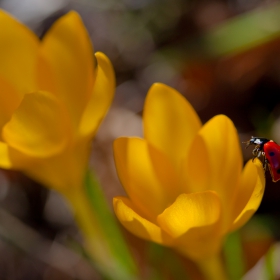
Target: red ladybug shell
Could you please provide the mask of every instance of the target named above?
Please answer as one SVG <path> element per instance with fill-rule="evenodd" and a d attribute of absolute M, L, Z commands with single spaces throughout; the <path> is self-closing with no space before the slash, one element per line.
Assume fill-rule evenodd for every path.
<path fill-rule="evenodd" d="M 280 146 L 272 140 L 264 144 L 263 150 L 265 154 L 266 159 L 268 160 L 270 173 L 272 178 L 273 182 L 278 182 L 276 181 L 280 180 Z"/>

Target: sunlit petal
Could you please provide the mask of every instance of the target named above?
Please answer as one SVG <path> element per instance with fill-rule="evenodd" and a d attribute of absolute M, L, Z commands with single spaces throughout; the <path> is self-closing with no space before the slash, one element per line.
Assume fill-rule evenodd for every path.
<path fill-rule="evenodd" d="M 166 158 L 157 150 L 148 144 L 145 140 L 137 138 L 117 138 L 114 143 L 114 151 L 117 170 L 119 177 L 126 191 L 134 205 L 139 209 L 139 212 L 152 220 L 174 201 L 178 193 L 175 174 L 172 171 L 172 167 Z"/>
<path fill-rule="evenodd" d="M 96 53 L 95 55 L 98 63 L 97 70 L 96 79 L 94 85 L 93 91 L 89 101 L 82 116 L 80 127 L 80 132 L 83 137 L 88 135 L 92 137 L 95 133 L 98 128 L 100 123 L 106 114 L 111 103 L 114 95 L 115 87 L 115 77 L 113 68 L 111 63 L 109 59 L 102 53 Z"/>
<path fill-rule="evenodd" d="M 45 66 L 49 68 L 52 73 L 52 78 L 55 84 L 55 88 L 52 82 L 45 83 L 41 86 L 49 86 L 52 88 L 39 88 L 42 90 L 50 91 L 56 88 L 56 95 L 63 100 L 68 108 L 71 118 L 75 125 L 78 125 L 82 113 L 89 99 L 92 90 L 94 75 L 94 59 L 92 46 L 87 32 L 78 13 L 72 11 L 67 14 L 56 21 L 44 37 L 42 43 L 40 52 L 42 56 L 41 61 Z M 41 68 L 41 74 L 48 72 L 48 68 L 43 71 Z M 42 81 L 43 79 L 39 77 L 38 80 Z"/>
<path fill-rule="evenodd" d="M 38 92 L 36 93 L 26 94 L 18 109 L 14 113 L 11 119 L 4 127 L 2 133 L 3 138 L 8 145 L 30 156 L 43 157 L 52 155 L 60 151 L 66 145 L 69 140 L 70 131 L 66 113 L 65 114 L 65 109 L 52 94 L 45 92 Z"/>
<path fill-rule="evenodd" d="M 216 193 L 211 191 L 207 191 L 203 192 L 187 194 L 181 194 L 172 205 L 165 209 L 163 213 L 158 216 L 158 222 L 161 228 L 165 230 L 171 237 L 177 238 L 187 232 L 193 228 L 204 227 L 213 224 L 217 223 L 220 218 L 221 213 L 221 209 L 220 200 Z"/>
<path fill-rule="evenodd" d="M 202 150 L 205 150 L 206 154 L 205 156 L 209 162 L 210 170 L 208 176 L 208 189 L 216 191 L 220 196 L 225 213 L 224 216 L 224 226 L 226 227 L 230 221 L 229 218 L 231 210 L 228 206 L 232 204 L 232 199 L 238 184 L 242 168 L 242 156 L 239 138 L 235 127 L 230 119 L 223 115 L 217 115 L 206 123 L 199 132 L 199 139 L 202 146 Z M 189 154 L 194 157 L 189 159 L 189 165 L 196 161 L 194 152 Z M 200 168 L 198 164 L 196 168 Z M 201 138 L 204 142 L 201 143 Z"/>
<path fill-rule="evenodd" d="M 10 83 L 20 92 L 30 92 L 36 90 L 36 79 L 35 79 L 37 56 L 39 48 L 39 40 L 32 31 L 22 24 L 17 21 L 7 13 L 0 9 L 0 24 L 1 28 L 0 45 L 0 75 L 6 79 Z M 2 92 L 5 88 L 0 84 L 0 89 Z"/>
<path fill-rule="evenodd" d="M 185 158 L 190 146 L 191 142 L 201 126 L 201 123 L 196 113 L 193 108 L 186 99 L 175 90 L 163 84 L 157 83 L 152 86 L 147 95 L 144 108 L 143 118 L 145 139 L 154 146 L 168 155 L 177 169 L 181 169 L 182 160 Z"/>
<path fill-rule="evenodd" d="M 116 215 L 119 220 L 125 228 L 137 236 L 144 239 L 156 242 L 161 244 L 168 245 L 172 243 L 172 239 L 163 231 L 159 227 L 153 223 L 144 218 L 137 214 L 133 208 L 132 203 L 127 198 L 123 197 L 114 197 L 113 204 Z"/>
<path fill-rule="evenodd" d="M 261 202 L 264 193 L 265 185 L 265 181 L 264 172 L 262 164 L 259 160 L 255 160 L 253 164 L 251 160 L 246 164 L 241 179 L 240 187 L 234 202 L 233 215 L 233 223 L 230 230 L 234 230 L 240 227 L 246 223 L 257 210 Z"/>

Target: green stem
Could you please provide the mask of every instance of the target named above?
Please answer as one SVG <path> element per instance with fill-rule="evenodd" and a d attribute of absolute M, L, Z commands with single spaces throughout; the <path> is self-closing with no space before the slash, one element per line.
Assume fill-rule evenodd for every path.
<path fill-rule="evenodd" d="M 228 279 L 225 272 L 223 263 L 220 256 L 218 255 L 214 255 L 214 256 L 201 260 L 197 261 L 197 263 L 206 280 L 218 280 L 216 279 L 222 280 L 226 280 Z"/>
<path fill-rule="evenodd" d="M 136 279 L 135 275 L 135 271 L 130 271 L 124 267 L 114 255 L 104 232 L 104 228 L 100 224 L 98 220 L 98 214 L 93 211 L 86 194 L 84 188 L 77 188 L 79 189 L 69 190 L 63 194 L 65 195 L 72 206 L 77 223 L 82 232 L 84 236 L 84 240 L 86 249 L 94 263 L 102 274 L 108 278 L 106 279 L 128 280 L 132 279 Z"/>
<path fill-rule="evenodd" d="M 245 264 L 240 234 L 239 230 L 234 232 L 230 233 L 227 237 L 226 241 L 224 244 L 224 251 L 225 261 L 229 278 L 231 280 L 237 280 L 241 279 L 244 274 L 245 269 L 244 266 L 244 262 Z"/>

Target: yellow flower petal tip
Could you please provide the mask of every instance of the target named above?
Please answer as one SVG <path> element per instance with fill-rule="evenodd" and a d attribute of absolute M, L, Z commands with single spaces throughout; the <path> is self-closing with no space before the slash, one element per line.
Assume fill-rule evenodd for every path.
<path fill-rule="evenodd" d="M 34 33 L 6 12 L 0 9 L 0 24 L 1 28 L 0 47 L 0 79 L 9 85 L 9 89 L 13 86 L 14 90 L 31 92 L 36 90 L 36 66 L 40 41 Z M 1 87 L 2 94 L 5 94 Z M 18 94 L 22 97 L 22 92 Z"/>
<path fill-rule="evenodd" d="M 193 139 L 201 127 L 201 122 L 195 111 L 188 101 L 176 90 L 163 84 L 157 83 L 152 86 L 147 95 L 144 106 L 143 117 L 143 122 L 145 139 L 154 146 L 169 156 L 175 168 L 180 168 L 181 163 L 189 149 Z"/>
<path fill-rule="evenodd" d="M 1 86 L 0 99 L 0 121 L 1 137 L 0 148 L 2 157 L 0 161 L 0 168 L 14 168 L 22 171 L 48 187 L 63 191 L 70 188 L 78 188 L 82 186 L 89 158 L 89 147 L 92 139 L 111 104 L 114 95 L 115 83 L 114 71 L 109 60 L 105 55 L 98 53 L 95 58 L 89 35 L 78 13 L 71 11 L 56 21 L 41 41 L 35 34 L 4 11 L 0 10 L 1 35 L 0 40 L 0 54 L 1 58 L 0 71 L 0 82 Z"/>
<path fill-rule="evenodd" d="M 114 209 L 119 220 L 128 230 L 139 237 L 170 246 L 196 261 L 200 258 L 217 254 L 221 247 L 222 241 L 227 233 L 242 226 L 257 209 L 262 199 L 265 183 L 262 167 L 258 161 L 248 163 L 242 171 L 243 162 L 240 141 L 235 127 L 232 121 L 225 115 L 219 115 L 214 117 L 202 126 L 200 121 L 195 111 L 187 100 L 175 90 L 163 84 L 157 83 L 151 87 L 146 97 L 143 114 L 144 139 L 123 137 L 115 140 L 114 147 L 115 163 L 120 180 L 126 191 L 128 198 L 117 198 L 114 202 Z M 163 235 L 168 242 L 162 240 Z"/>
<path fill-rule="evenodd" d="M 92 97 L 89 101 L 83 113 L 81 120 L 79 129 L 82 136 L 86 136 L 93 137 L 102 120 L 106 114 L 112 102 L 114 96 L 115 88 L 115 76 L 112 64 L 107 56 L 100 52 L 95 53 L 96 63 L 97 61 L 96 71 L 97 75 L 95 81 L 95 85 L 93 90 Z"/>
<path fill-rule="evenodd" d="M 235 208 L 235 218 L 231 226 L 230 230 L 232 231 L 237 229 L 244 225 L 252 216 L 258 208 L 261 202 L 264 193 L 265 187 L 265 176 L 262 164 L 258 159 L 253 162 L 250 160 L 248 161 L 244 169 L 241 179 L 241 188 L 236 201 L 239 201 L 240 206 Z"/>

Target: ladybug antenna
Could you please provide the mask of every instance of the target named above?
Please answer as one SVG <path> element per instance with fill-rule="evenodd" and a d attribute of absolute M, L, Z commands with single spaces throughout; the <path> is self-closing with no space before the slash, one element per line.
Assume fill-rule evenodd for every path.
<path fill-rule="evenodd" d="M 246 144 L 245 149 L 247 149 L 250 145 L 251 144 L 250 140 L 246 141 L 241 143 L 245 143 Z"/>

